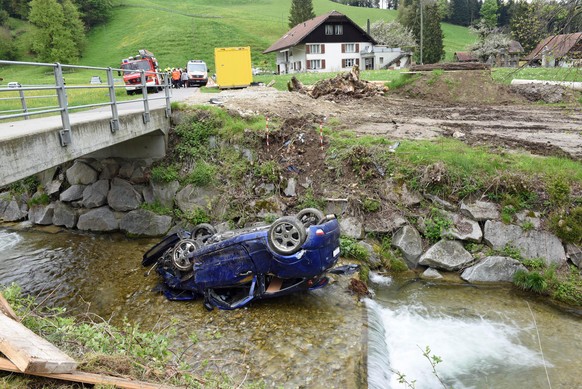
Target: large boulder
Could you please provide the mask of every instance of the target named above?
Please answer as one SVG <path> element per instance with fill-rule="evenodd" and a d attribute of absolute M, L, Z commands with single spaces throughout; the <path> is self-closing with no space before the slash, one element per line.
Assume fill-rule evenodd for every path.
<path fill-rule="evenodd" d="M 340 230 L 344 236 L 355 239 L 361 239 L 364 233 L 363 224 L 359 218 L 350 216 L 346 217 L 340 219 L 339 222 L 340 226 Z"/>
<path fill-rule="evenodd" d="M 152 189 L 154 202 L 159 202 L 163 206 L 169 208 L 174 208 L 174 201 L 177 192 L 180 187 L 179 181 L 172 181 L 168 183 L 160 182 L 156 182 L 152 181 L 150 186 Z"/>
<path fill-rule="evenodd" d="M 177 193 L 175 199 L 177 205 L 180 210 L 185 213 L 188 213 L 201 208 L 210 211 L 214 202 L 219 195 L 219 192 L 211 188 L 198 187 L 191 184 L 189 184 Z"/>
<path fill-rule="evenodd" d="M 452 226 L 445 231 L 445 235 L 455 239 L 477 243 L 481 242 L 483 235 L 481 228 L 477 222 L 461 215 L 456 213 L 445 212 L 446 216 L 451 220 Z"/>
<path fill-rule="evenodd" d="M 65 202 L 70 202 L 79 200 L 83 198 L 83 194 L 86 187 L 86 185 L 73 185 L 67 189 L 60 194 L 59 199 L 60 201 Z"/>
<path fill-rule="evenodd" d="M 490 256 L 481 260 L 476 264 L 464 270 L 461 275 L 461 278 L 468 282 L 512 282 L 515 273 L 520 270 L 527 271 L 524 265 L 512 258 L 500 256 Z"/>
<path fill-rule="evenodd" d="M 88 185 L 94 183 L 98 178 L 99 173 L 89 165 L 81 161 L 77 160 L 70 168 L 66 170 L 66 178 L 70 185 Z"/>
<path fill-rule="evenodd" d="M 101 172 L 99 176 L 99 180 L 110 180 L 117 176 L 119 172 L 120 168 L 119 164 L 116 159 L 111 158 L 101 160 Z"/>
<path fill-rule="evenodd" d="M 77 228 L 81 230 L 104 232 L 119 230 L 119 223 L 113 211 L 108 206 L 103 206 L 103 207 L 92 209 L 80 216 L 77 223 Z"/>
<path fill-rule="evenodd" d="M 0 217 L 2 217 L 7 207 L 10 203 L 11 202 L 13 197 L 11 193 L 7 192 L 2 192 L 4 193 L 0 193 Z"/>
<path fill-rule="evenodd" d="M 120 225 L 120 229 L 127 234 L 131 236 L 162 236 L 166 234 L 172 225 L 172 217 L 165 215 L 159 215 L 147 210 L 139 209 L 138 210 L 130 211 L 121 218 Z"/>
<path fill-rule="evenodd" d="M 567 255 L 567 256 L 570 260 L 576 266 L 580 269 L 582 269 L 582 248 L 573 244 L 570 243 L 566 245 Z"/>
<path fill-rule="evenodd" d="M 380 257 L 372 244 L 369 243 L 364 241 L 361 241 L 357 243 L 365 249 L 368 254 L 368 263 L 371 269 L 377 269 L 381 267 L 382 265 L 382 261 Z"/>
<path fill-rule="evenodd" d="M 111 182 L 111 187 L 107 196 L 107 202 L 112 209 L 123 212 L 136 209 L 141 205 L 142 197 L 127 180 L 119 178 L 114 178 Z"/>
<path fill-rule="evenodd" d="M 99 180 L 93 184 L 86 187 L 83 192 L 82 205 L 86 208 L 96 208 L 107 204 L 107 197 L 109 190 L 109 181 L 104 179 Z"/>
<path fill-rule="evenodd" d="M 507 245 L 518 249 L 523 257 L 528 259 L 543 258 L 547 265 L 556 264 L 561 267 L 566 261 L 566 254 L 563 246 L 560 240 L 554 235 L 548 232 L 535 230 L 525 231 L 520 227 L 516 225 L 507 225 L 501 222 L 488 220 L 485 224 L 484 233 L 484 241 L 495 250 L 503 250 Z"/>
<path fill-rule="evenodd" d="M 407 225 L 398 230 L 394 235 L 392 239 L 392 245 L 400 250 L 409 268 L 416 268 L 418 264 L 418 260 L 422 252 L 422 240 L 419 232 L 414 227 Z"/>
<path fill-rule="evenodd" d="M 74 228 L 76 225 L 78 217 L 78 211 L 65 203 L 57 201 L 55 205 L 53 216 L 53 224 L 59 226 L 64 226 L 68 228 Z"/>
<path fill-rule="evenodd" d="M 32 223 L 40 225 L 48 225 L 53 224 L 53 221 L 55 205 L 56 204 L 52 203 L 47 205 L 32 205 L 28 213 L 28 218 Z"/>
<path fill-rule="evenodd" d="M 455 271 L 464 267 L 473 261 L 473 257 L 469 252 L 465 250 L 461 243 L 457 241 L 447 240 L 441 240 L 431 247 L 420 257 L 419 264 L 422 265 L 449 271 Z"/>
<path fill-rule="evenodd" d="M 377 213 L 367 214 L 364 223 L 364 232 L 374 234 L 390 234 L 402 227 L 408 223 L 405 217 L 402 216 L 399 211 L 391 209 L 387 209 Z"/>
<path fill-rule="evenodd" d="M 495 220 L 500 218 L 499 206 L 493 203 L 481 201 L 475 201 L 474 203 L 466 204 L 461 202 L 461 213 L 477 221 Z"/>
<path fill-rule="evenodd" d="M 3 217 L 4 222 L 11 222 L 24 220 L 28 215 L 26 204 L 20 204 L 14 197 L 8 204 L 4 212 Z"/>

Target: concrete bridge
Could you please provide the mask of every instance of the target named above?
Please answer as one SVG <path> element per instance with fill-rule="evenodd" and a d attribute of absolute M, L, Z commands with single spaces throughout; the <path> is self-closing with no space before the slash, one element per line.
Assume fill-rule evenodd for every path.
<path fill-rule="evenodd" d="M 156 94 L 146 94 L 147 99 L 140 98 L 134 101 L 115 104 L 101 104 L 100 108 L 68 114 L 67 109 L 60 109 L 61 115 L 6 122 L 0 122 L 0 187 L 80 157 L 87 156 L 98 158 L 114 157 L 133 158 L 160 158 L 165 155 L 168 131 L 170 127 L 170 101 L 182 101 L 193 93 L 200 93 L 196 88 L 172 89 L 167 88 Z M 61 87 L 66 100 L 61 106 L 67 106 L 65 88 Z M 23 87 L 18 89 L 21 93 L 29 88 Z M 58 80 L 57 85 L 51 87 L 59 92 Z M 65 119 L 62 110 L 67 114 Z M 12 116 L 25 116 L 21 114 Z M 111 91 L 115 93 L 112 86 Z"/>

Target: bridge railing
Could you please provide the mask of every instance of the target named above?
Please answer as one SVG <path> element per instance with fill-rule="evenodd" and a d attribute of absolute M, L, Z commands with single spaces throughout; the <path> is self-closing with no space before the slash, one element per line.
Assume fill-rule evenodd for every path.
<path fill-rule="evenodd" d="M 6 86 L 0 85 L 0 96 L 9 96 L 0 98 L 0 122 L 11 120 L 29 119 L 34 116 L 60 114 L 63 128 L 59 133 L 60 141 L 62 146 L 68 145 L 71 140 L 71 122 L 70 117 L 71 111 L 110 106 L 111 113 L 110 127 L 112 132 L 119 130 L 119 117 L 118 106 L 139 101 L 143 103 L 143 119 L 145 124 L 150 121 L 150 102 L 154 100 L 165 100 L 166 117 L 171 116 L 171 106 L 170 79 L 169 74 L 140 70 L 142 82 L 128 86 L 114 78 L 114 72 L 119 75 L 136 71 L 107 67 L 98 67 L 75 65 L 68 65 L 57 63 L 45 63 L 10 61 L 0 60 L 0 65 L 50 68 L 54 78 L 54 84 L 34 85 L 28 85 L 10 81 Z M 66 70 L 72 71 L 81 70 L 90 70 L 94 73 L 99 72 L 105 72 L 106 81 L 102 82 L 100 76 L 92 76 L 89 85 L 81 84 L 67 85 L 64 76 Z M 84 103 L 75 105 L 71 103 L 67 92 L 89 91 L 96 89 L 106 89 L 108 93 L 107 101 L 101 102 L 92 102 L 99 99 L 90 97 Z M 128 95 L 141 91 L 141 97 L 137 98 L 119 100 L 115 94 L 118 89 L 125 89 Z M 161 82 L 158 86 L 147 85 L 147 79 L 153 75 Z M 162 96 L 151 95 L 160 91 L 164 92 Z M 50 100 L 46 104 L 37 102 L 44 99 Z M 56 97 L 56 105 L 49 102 L 54 102 Z"/>

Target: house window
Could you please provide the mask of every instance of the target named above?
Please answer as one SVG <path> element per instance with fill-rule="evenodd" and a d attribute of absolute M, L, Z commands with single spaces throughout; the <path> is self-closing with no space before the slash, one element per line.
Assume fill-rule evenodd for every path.
<path fill-rule="evenodd" d="M 307 63 L 307 69 L 312 70 L 325 69 L 325 60 L 321 60 L 317 59 L 319 60 L 308 60 Z"/>
<path fill-rule="evenodd" d="M 345 58 L 347 59 L 342 59 L 342 68 L 349 68 L 354 66 L 355 65 L 359 65 L 359 59 L 355 58 Z"/>
<path fill-rule="evenodd" d="M 341 48 L 341 52 L 344 53 L 354 53 L 359 52 L 359 44 L 349 43 L 347 44 L 342 44 Z"/>
<path fill-rule="evenodd" d="M 383 57 L 379 57 L 379 62 L 381 65 L 384 61 L 384 58 Z"/>
<path fill-rule="evenodd" d="M 295 62 L 294 65 L 294 70 L 296 71 L 300 71 L 301 69 L 301 62 L 299 61 L 297 62 Z"/>
<path fill-rule="evenodd" d="M 333 28 L 334 26 L 330 24 L 326 24 L 328 25 L 325 25 L 325 35 L 333 35 L 334 28 Z"/>
<path fill-rule="evenodd" d="M 343 25 L 335 25 L 335 35 L 343 35 Z"/>
<path fill-rule="evenodd" d="M 321 54 L 321 46 L 318 44 L 313 44 L 311 45 L 307 45 L 307 53 L 312 54 Z"/>

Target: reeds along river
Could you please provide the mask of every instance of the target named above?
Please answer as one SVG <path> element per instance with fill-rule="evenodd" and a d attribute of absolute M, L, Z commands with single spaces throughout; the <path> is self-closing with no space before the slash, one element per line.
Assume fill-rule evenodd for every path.
<path fill-rule="evenodd" d="M 364 387 L 359 368 L 366 359 L 368 388 L 411 388 L 397 381 L 399 372 L 417 389 L 442 388 L 439 377 L 447 388 L 550 388 L 582 388 L 582 318 L 559 310 L 509 288 L 463 286 L 377 276 L 373 275 L 371 287 L 376 293 L 375 299 L 366 301 L 367 320 L 340 281 L 318 291 L 258 302 L 243 310 L 206 312 L 200 301 L 182 303 L 169 301 L 150 291 L 157 283 L 156 273 L 144 278 L 145 269 L 141 267 L 141 257 L 157 240 L 129 240 L 121 236 L 84 234 L 67 231 L 56 233 L 0 230 L 0 285 L 16 282 L 28 293 L 38 296 L 47 304 L 67 307 L 69 313 L 91 312 L 115 323 L 121 323 L 124 317 L 146 329 L 173 328 L 176 332 L 175 347 L 181 357 L 190 363 L 195 373 L 202 375 L 208 369 L 229 374 L 236 380 L 263 380 L 268 387 L 351 388 Z M 427 346 L 431 349 L 429 357 L 436 356 L 443 360 L 436 365 L 436 376 L 424 353 Z"/>

